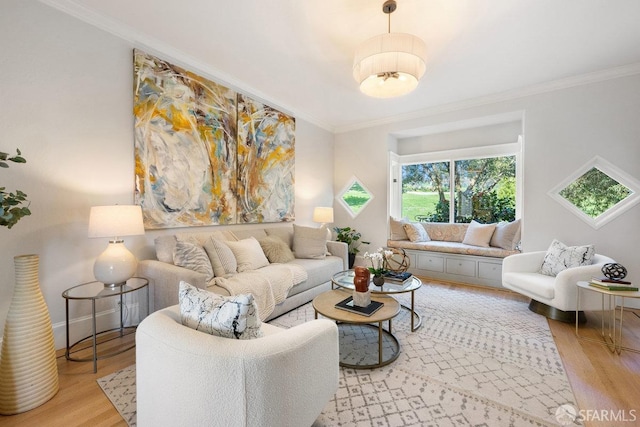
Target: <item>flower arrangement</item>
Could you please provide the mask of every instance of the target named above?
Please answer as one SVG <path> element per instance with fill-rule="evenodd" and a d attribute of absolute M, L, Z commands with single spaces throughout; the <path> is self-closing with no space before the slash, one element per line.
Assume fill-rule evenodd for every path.
<path fill-rule="evenodd" d="M 390 250 L 385 250 L 382 248 L 378 248 L 376 252 L 368 253 L 370 252 L 365 252 L 364 257 L 365 259 L 369 259 L 371 263 L 371 267 L 368 267 L 368 270 L 375 276 L 380 276 L 386 273 L 387 271 L 385 268 L 385 261 L 389 258 L 393 256 L 393 252 Z"/>

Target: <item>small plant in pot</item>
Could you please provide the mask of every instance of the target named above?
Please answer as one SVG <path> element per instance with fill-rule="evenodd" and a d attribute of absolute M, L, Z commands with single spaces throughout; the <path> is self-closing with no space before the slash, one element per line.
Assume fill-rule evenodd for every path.
<path fill-rule="evenodd" d="M 343 242 L 348 245 L 349 265 L 349 269 L 353 268 L 355 261 L 356 254 L 360 252 L 359 247 L 363 244 L 367 244 L 371 243 L 361 240 L 361 233 L 349 227 L 335 227 L 334 230 L 337 234 L 336 241 Z"/>

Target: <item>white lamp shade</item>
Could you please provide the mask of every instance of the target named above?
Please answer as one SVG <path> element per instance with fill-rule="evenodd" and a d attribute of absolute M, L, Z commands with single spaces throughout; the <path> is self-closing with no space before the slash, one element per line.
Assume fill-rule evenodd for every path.
<path fill-rule="evenodd" d="M 112 241 L 101 255 L 96 259 L 93 270 L 95 279 L 107 285 L 113 285 L 125 282 L 135 274 L 137 266 L 137 262 L 136 258 L 126 247 L 122 241 Z"/>
<path fill-rule="evenodd" d="M 425 73 L 426 44 L 420 39 L 410 34 L 400 33 L 386 33 L 374 37 L 364 42 L 357 50 L 355 55 L 353 71 L 354 78 L 360 85 L 360 90 L 370 96 L 380 98 L 400 96 L 410 92 L 416 88 L 420 79 Z"/>
<path fill-rule="evenodd" d="M 141 207 L 137 205 L 114 205 L 112 206 L 96 206 L 91 208 L 89 223 L 88 237 L 93 238 L 111 238 L 117 241 L 117 237 L 144 234 L 144 228 Z"/>
<path fill-rule="evenodd" d="M 313 221 L 320 223 L 333 223 L 334 220 L 333 215 L 333 207 L 315 207 L 313 214 Z"/>

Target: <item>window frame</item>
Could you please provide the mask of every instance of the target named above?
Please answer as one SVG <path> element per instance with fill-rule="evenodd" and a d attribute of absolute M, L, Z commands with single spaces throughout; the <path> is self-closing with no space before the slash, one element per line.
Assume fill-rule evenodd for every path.
<path fill-rule="evenodd" d="M 522 154 L 522 138 L 520 135 L 517 141 L 512 143 L 498 144 L 487 146 L 455 149 L 405 155 L 398 155 L 394 153 L 391 157 L 391 169 L 390 203 L 389 210 L 392 216 L 399 218 L 402 214 L 402 166 L 414 164 L 445 162 L 450 162 L 450 182 L 453 182 L 455 170 L 455 161 L 462 160 L 509 156 L 516 156 L 516 188 L 515 219 L 521 218 L 523 202 L 522 185 L 523 177 Z M 449 223 L 455 223 L 454 211 L 456 203 L 450 202 L 449 212 Z M 449 201 L 455 201 L 455 187 L 450 184 Z"/>

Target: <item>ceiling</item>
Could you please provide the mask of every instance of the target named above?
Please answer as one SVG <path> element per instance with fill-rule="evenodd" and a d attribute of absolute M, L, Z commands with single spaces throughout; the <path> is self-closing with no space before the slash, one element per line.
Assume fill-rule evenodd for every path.
<path fill-rule="evenodd" d="M 362 41 L 387 30 L 387 17 L 382 11 L 383 0 L 183 0 L 40 0 L 129 40 L 137 46 L 159 52 L 166 59 L 192 66 L 210 77 L 329 130 L 338 132 L 427 112 L 502 93 L 510 93 L 573 77 L 622 75 L 640 72 L 640 0 L 534 0 L 397 0 L 398 7 L 391 17 L 391 31 L 412 33 L 427 42 L 427 72 L 414 92 L 394 99 L 374 99 L 361 94 L 352 75 L 353 52 Z"/>

